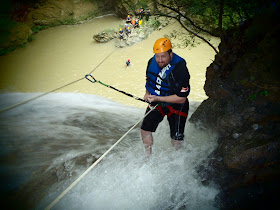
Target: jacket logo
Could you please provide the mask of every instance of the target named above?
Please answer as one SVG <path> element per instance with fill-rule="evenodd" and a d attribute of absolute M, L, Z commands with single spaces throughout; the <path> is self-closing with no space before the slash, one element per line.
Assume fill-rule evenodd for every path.
<path fill-rule="evenodd" d="M 156 83 L 157 90 L 155 90 L 156 94 L 160 95 L 160 92 L 162 80 L 161 78 L 165 79 L 164 78 L 166 77 L 166 73 L 165 72 L 169 70 L 171 67 L 171 65 L 169 64 L 161 70 L 158 75 L 156 81 L 157 85 Z"/>

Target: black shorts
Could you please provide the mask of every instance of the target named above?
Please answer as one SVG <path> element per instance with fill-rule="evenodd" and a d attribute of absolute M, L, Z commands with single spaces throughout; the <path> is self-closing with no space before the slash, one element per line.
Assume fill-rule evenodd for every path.
<path fill-rule="evenodd" d="M 184 133 L 185 125 L 187 117 L 183 116 L 173 113 L 167 118 L 169 123 L 170 131 L 170 135 L 173 140 L 183 140 L 184 138 Z M 141 129 L 148 131 L 155 132 L 159 124 L 163 119 L 164 117 L 160 111 L 157 109 L 155 109 L 147 115 L 144 119 L 141 126 Z M 176 110 L 186 113 L 188 115 L 189 105 L 188 99 L 183 105 L 179 104 L 173 104 L 170 106 Z M 170 111 L 167 107 L 162 107 L 162 109 L 165 115 L 167 115 Z M 146 113 L 150 110 L 149 106 L 146 111 Z"/>

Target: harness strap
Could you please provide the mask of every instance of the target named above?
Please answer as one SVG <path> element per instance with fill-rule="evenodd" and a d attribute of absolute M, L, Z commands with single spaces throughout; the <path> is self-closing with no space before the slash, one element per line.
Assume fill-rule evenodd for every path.
<path fill-rule="evenodd" d="M 182 112 L 177 110 L 173 108 L 169 105 L 168 105 L 165 107 L 169 109 L 169 114 L 168 112 L 167 117 L 169 117 L 173 114 L 178 114 L 176 115 L 182 116 L 187 118 L 188 114 L 186 112 Z M 160 112 L 163 117 L 165 116 L 165 114 L 163 110 L 161 105 L 157 106 L 156 109 Z M 152 107 L 151 105 L 150 108 Z"/>
<path fill-rule="evenodd" d="M 167 114 L 167 117 L 172 116 L 170 115 L 175 114 L 185 117 L 189 116 L 188 115 L 187 113 L 179 111 L 173 108 L 169 105 L 165 106 L 168 108 L 170 112 Z"/>
<path fill-rule="evenodd" d="M 159 106 L 156 107 L 156 109 L 163 115 L 161 116 L 165 116 L 165 114 L 163 110 L 161 105 Z"/>

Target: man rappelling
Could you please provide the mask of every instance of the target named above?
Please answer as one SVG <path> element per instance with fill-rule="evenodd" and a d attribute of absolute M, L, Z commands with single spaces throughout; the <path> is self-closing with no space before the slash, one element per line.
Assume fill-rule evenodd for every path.
<path fill-rule="evenodd" d="M 189 103 L 187 97 L 190 91 L 190 86 L 189 82 L 190 76 L 184 59 L 172 52 L 172 46 L 171 41 L 167 38 L 160 38 L 155 43 L 153 49 L 155 55 L 148 61 L 148 65 L 146 71 L 146 92 L 144 96 L 144 100 L 152 104 L 147 107 L 146 114 L 154 106 L 159 105 L 144 118 L 141 127 L 141 134 L 143 143 L 144 143 L 146 154 L 150 155 L 152 152 L 153 139 L 152 132 L 155 132 L 159 124 L 163 119 L 166 114 L 169 123 L 171 140 L 172 145 L 177 149 L 180 148 L 184 138 L 184 130 L 189 108 Z"/>

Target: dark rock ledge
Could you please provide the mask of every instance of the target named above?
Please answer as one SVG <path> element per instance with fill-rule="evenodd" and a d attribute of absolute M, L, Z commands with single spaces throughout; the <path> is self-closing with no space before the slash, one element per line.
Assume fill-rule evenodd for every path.
<path fill-rule="evenodd" d="M 217 198 L 218 205 L 223 209 L 232 209 L 265 208 L 275 206 L 280 188 L 280 167 L 279 163 L 280 157 L 280 101 L 279 58 L 280 34 L 279 13 L 269 10 L 267 14 L 262 14 L 254 19 L 243 24 L 238 31 L 230 31 L 221 42 L 218 53 L 213 62 L 207 69 L 206 76 L 206 82 L 204 88 L 209 98 L 203 102 L 190 119 L 191 122 L 201 126 L 201 129 L 211 129 L 217 132 L 219 136 L 218 147 L 211 156 L 208 165 L 198 168 L 205 180 L 213 181 L 221 188 L 221 192 Z"/>

